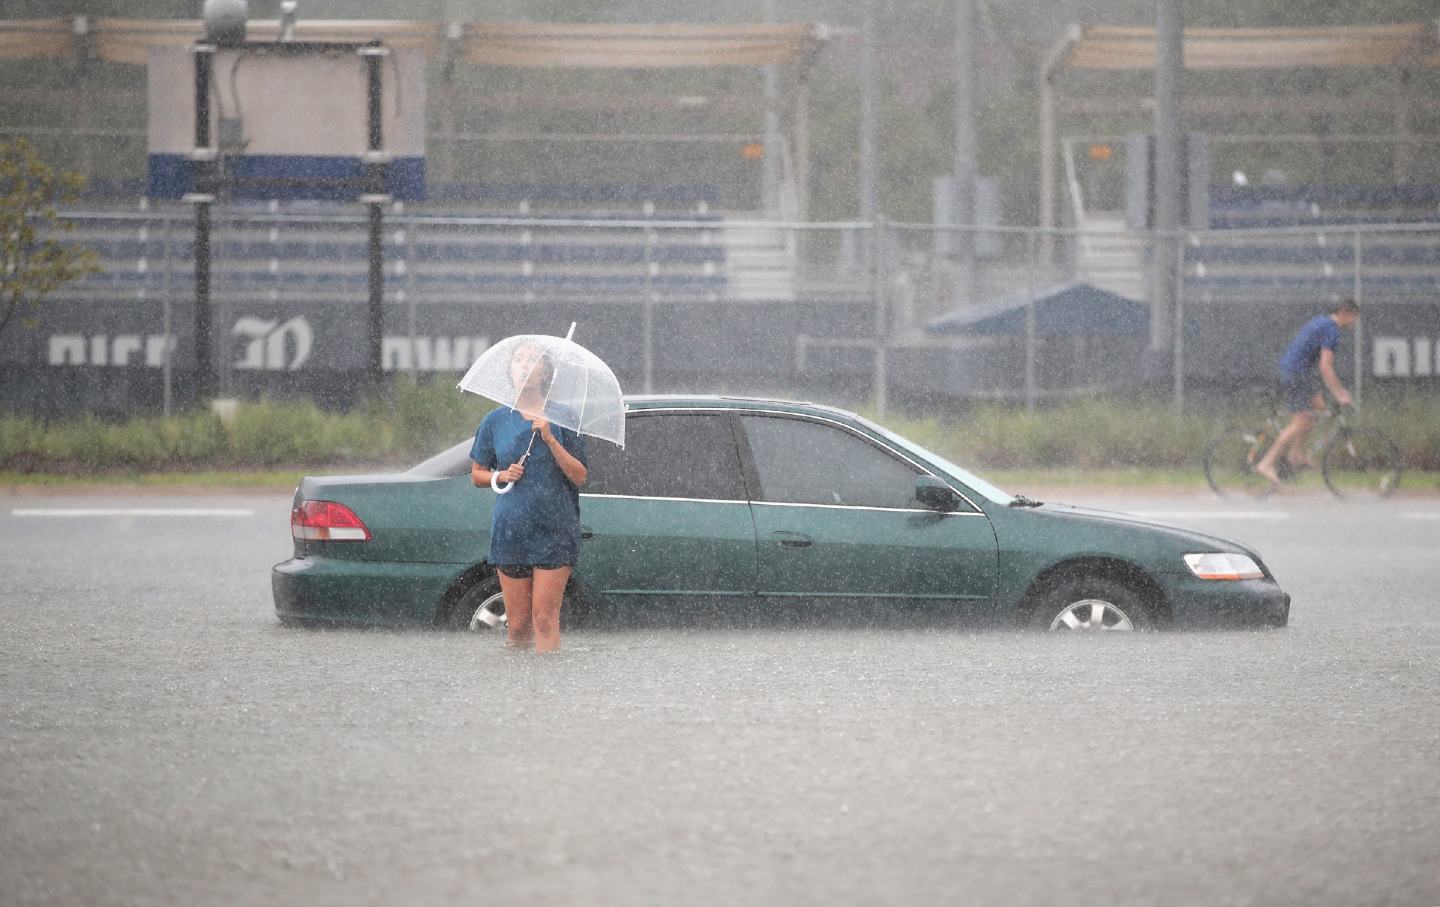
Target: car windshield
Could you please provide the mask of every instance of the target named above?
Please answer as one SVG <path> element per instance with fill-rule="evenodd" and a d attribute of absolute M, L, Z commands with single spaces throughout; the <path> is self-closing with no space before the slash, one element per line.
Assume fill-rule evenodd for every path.
<path fill-rule="evenodd" d="M 408 474 L 434 478 L 452 477 L 469 474 L 471 467 L 470 453 L 472 441 L 468 440 L 458 443 L 427 459 L 408 470 Z"/>
<path fill-rule="evenodd" d="M 1016 497 L 1007 493 L 945 458 L 894 432 L 865 418 L 856 416 L 857 421 L 905 451 L 922 459 L 936 466 L 963 484 L 996 503 L 1009 505 Z"/>

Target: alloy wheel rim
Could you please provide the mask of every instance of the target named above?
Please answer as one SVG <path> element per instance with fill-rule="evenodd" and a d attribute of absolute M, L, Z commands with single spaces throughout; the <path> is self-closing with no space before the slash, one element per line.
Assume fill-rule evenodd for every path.
<path fill-rule="evenodd" d="M 482 632 L 505 628 L 507 624 L 504 609 L 503 593 L 496 592 L 481 602 L 469 618 L 468 629 L 473 632 Z"/>
<path fill-rule="evenodd" d="M 1086 599 L 1071 604 L 1061 611 L 1047 628 L 1052 631 L 1132 631 L 1136 628 L 1130 618 L 1113 603 L 1097 599 Z"/>

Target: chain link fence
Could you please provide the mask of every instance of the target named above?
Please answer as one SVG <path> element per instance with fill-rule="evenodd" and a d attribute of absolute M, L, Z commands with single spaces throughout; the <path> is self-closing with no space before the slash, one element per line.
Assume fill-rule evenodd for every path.
<path fill-rule="evenodd" d="M 1155 265 L 1164 237 L 1131 231 L 946 228 L 925 224 L 779 223 L 710 215 L 474 217 L 398 206 L 385 216 L 383 335 L 366 333 L 369 268 L 366 217 L 360 209 L 216 209 L 212 237 L 212 343 L 219 395 L 300 394 L 343 404 L 359 385 L 375 340 L 385 374 L 458 374 L 489 343 L 513 332 L 559 332 L 573 320 L 581 322 L 580 338 L 614 365 L 628 390 L 769 393 L 872 404 L 994 399 L 1037 405 L 1072 395 L 1160 385 L 1181 402 L 1189 389 L 1266 378 L 1289 335 L 1305 318 L 1346 296 L 1360 300 L 1367 315 L 1351 349 L 1350 377 L 1417 380 L 1439 376 L 1440 224 L 1191 232 L 1178 236 L 1184 262 L 1166 272 Z M 9 406 L 23 405 L 23 384 L 91 408 L 182 403 L 194 361 L 196 227 L 187 207 L 68 212 L 75 240 L 99 251 L 102 272 L 58 290 L 40 311 L 39 326 L 0 338 Z M 1157 273 L 1173 287 L 1174 311 L 1157 331 L 1150 318 Z"/>

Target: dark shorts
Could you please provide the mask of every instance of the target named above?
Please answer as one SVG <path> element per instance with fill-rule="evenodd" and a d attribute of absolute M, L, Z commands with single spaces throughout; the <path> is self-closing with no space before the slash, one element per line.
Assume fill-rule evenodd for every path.
<path fill-rule="evenodd" d="M 1319 377 L 1310 371 L 1294 374 L 1282 371 L 1279 385 L 1282 398 L 1286 409 L 1292 413 L 1312 410 L 1314 396 L 1321 391 Z"/>
<path fill-rule="evenodd" d="M 554 570 L 572 566 L 568 564 L 510 564 L 506 565 L 497 565 L 496 569 L 508 578 L 517 579 L 532 578 L 534 570 Z"/>

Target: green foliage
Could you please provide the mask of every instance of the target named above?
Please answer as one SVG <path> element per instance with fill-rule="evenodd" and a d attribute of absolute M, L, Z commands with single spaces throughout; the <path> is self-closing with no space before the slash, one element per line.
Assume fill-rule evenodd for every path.
<path fill-rule="evenodd" d="M 0 469 L 26 473 L 123 472 L 141 470 L 289 467 L 340 468 L 379 464 L 404 468 L 471 434 L 493 404 L 455 389 L 449 380 L 418 381 L 401 377 L 389 391 L 347 414 L 324 412 L 311 402 L 253 402 L 240 405 L 228 425 L 211 412 L 200 412 L 168 418 L 136 417 L 113 423 L 90 417 L 49 425 L 28 417 L 0 415 Z"/>
<path fill-rule="evenodd" d="M 327 413 L 307 402 L 262 402 L 240 405 L 230 425 L 208 412 L 170 418 L 138 417 L 112 424 L 91 417 L 50 425 L 28 417 L 0 415 L 0 470 L 31 474 L 82 473 L 120 474 L 149 470 L 298 468 L 339 470 L 374 467 L 405 468 L 470 435 L 493 403 L 454 390 L 448 380 L 420 381 L 402 379 L 385 395 L 348 414 Z M 1093 474 L 1116 470 L 1164 470 L 1197 475 L 1207 442 L 1225 425 L 1265 417 L 1253 409 L 1176 415 L 1169 406 L 1093 397 L 1039 410 L 1033 414 L 996 404 L 976 407 L 956 418 L 889 416 L 880 422 L 936 452 L 982 474 L 1006 470 L 1077 470 Z M 1440 396 L 1416 394 L 1370 402 L 1358 422 L 1381 430 L 1397 441 L 1408 469 L 1440 471 Z"/>
<path fill-rule="evenodd" d="M 55 205 L 75 201 L 85 180 L 77 173 L 57 171 L 43 160 L 25 139 L 0 143 L 0 332 L 18 313 L 35 309 L 47 295 L 66 283 L 98 270 L 94 251 L 62 243 L 50 236 L 72 230 L 73 225 L 59 217 Z"/>
<path fill-rule="evenodd" d="M 980 470 L 1053 469 L 1109 470 L 1130 468 L 1199 469 L 1205 448 L 1213 436 L 1228 423 L 1263 420 L 1265 413 L 1248 409 L 1178 415 L 1164 404 L 1135 404 L 1093 397 L 1041 409 L 1030 415 L 1022 409 L 993 404 L 972 408 L 964 417 L 951 419 L 888 417 L 881 422 L 957 463 Z M 1416 395 L 1367 406 L 1359 422 L 1382 431 L 1396 441 L 1408 469 L 1440 470 L 1440 396 Z"/>
<path fill-rule="evenodd" d="M 363 411 L 371 422 L 392 424 L 399 437 L 411 450 L 431 452 L 473 434 L 480 420 L 495 404 L 474 395 L 459 392 L 449 379 L 418 380 L 407 376 L 400 376 L 385 395 L 368 401 Z"/>

